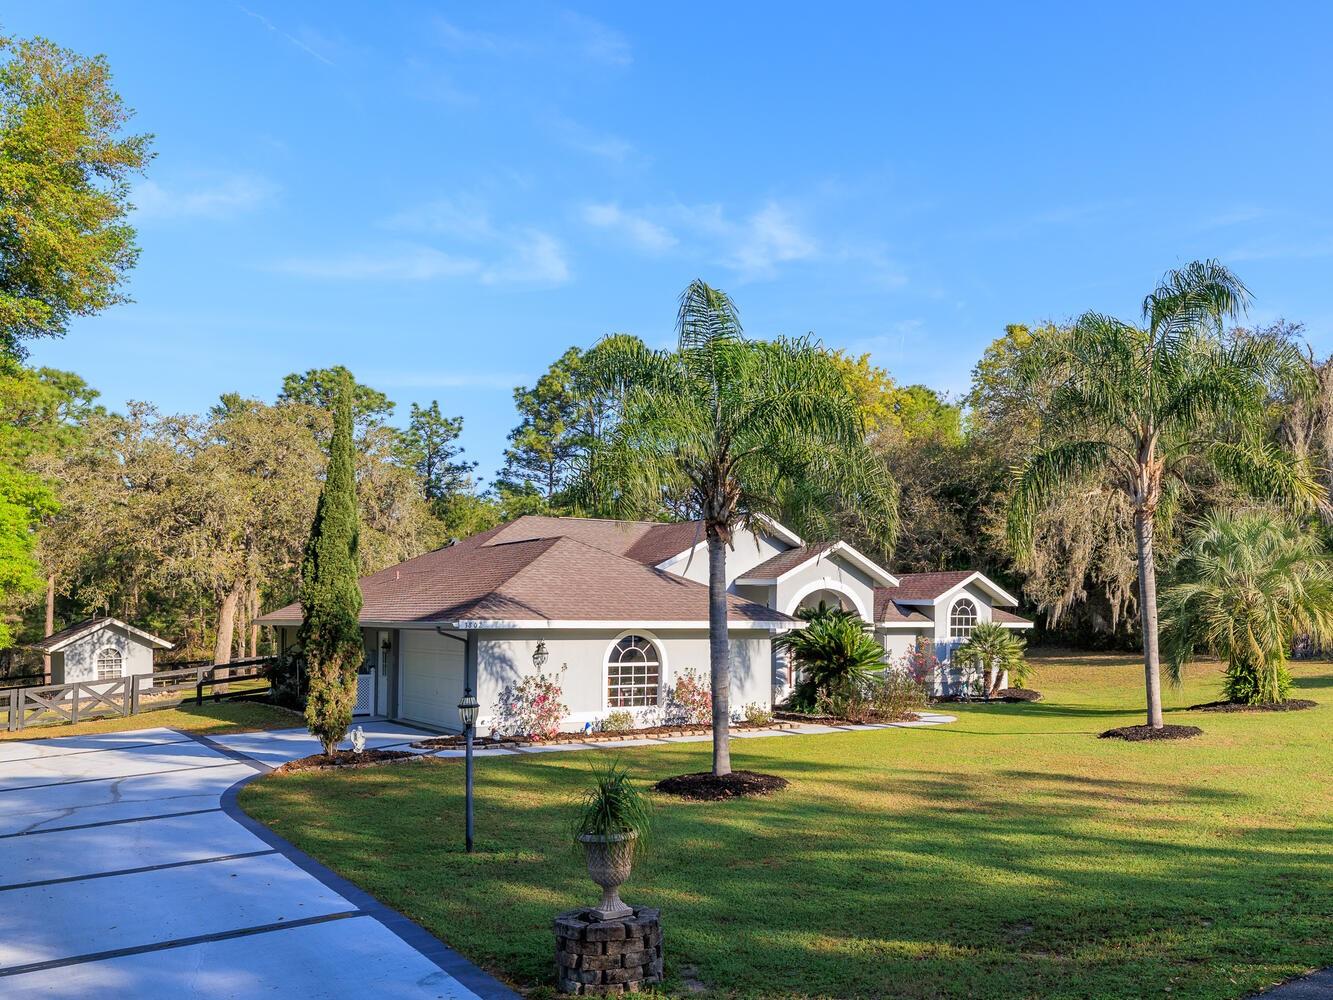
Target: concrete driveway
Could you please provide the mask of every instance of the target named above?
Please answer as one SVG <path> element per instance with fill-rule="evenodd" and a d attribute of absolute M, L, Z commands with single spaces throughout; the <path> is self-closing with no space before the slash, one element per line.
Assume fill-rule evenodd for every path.
<path fill-rule="evenodd" d="M 234 809 L 235 786 L 270 767 L 318 749 L 303 730 L 245 734 L 207 741 L 164 728 L 135 732 L 0 744 L 0 995 L 10 1000 L 33 998 L 367 998 L 512 1000 L 517 996 L 399 914 L 387 909 Z M 400 745 L 422 735 L 401 725 L 367 724 L 368 746 Z"/>

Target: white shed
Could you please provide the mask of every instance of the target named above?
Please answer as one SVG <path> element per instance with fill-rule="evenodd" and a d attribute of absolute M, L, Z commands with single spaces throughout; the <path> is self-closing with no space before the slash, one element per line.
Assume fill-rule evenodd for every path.
<path fill-rule="evenodd" d="M 152 676 L 155 651 L 171 649 L 173 644 L 110 616 L 85 620 L 56 632 L 33 644 L 33 648 L 51 656 L 51 684 L 66 684 L 80 682 L 111 681 L 134 675 Z"/>

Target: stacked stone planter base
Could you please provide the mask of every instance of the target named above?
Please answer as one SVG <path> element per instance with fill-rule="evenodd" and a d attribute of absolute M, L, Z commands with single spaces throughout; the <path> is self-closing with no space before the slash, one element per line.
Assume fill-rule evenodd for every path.
<path fill-rule="evenodd" d="M 579 995 L 615 995 L 640 992 L 643 987 L 662 983 L 663 973 L 663 952 L 659 910 L 642 906 L 622 920 L 599 921 L 588 908 L 566 912 L 555 918 L 557 987 L 561 993 Z"/>

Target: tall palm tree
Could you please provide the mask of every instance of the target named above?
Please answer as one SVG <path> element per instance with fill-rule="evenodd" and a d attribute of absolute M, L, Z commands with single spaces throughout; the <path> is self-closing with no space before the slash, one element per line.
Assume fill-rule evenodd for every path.
<path fill-rule="evenodd" d="M 1275 449 L 1264 436 L 1266 403 L 1277 386 L 1302 395 L 1312 390 L 1310 366 L 1291 343 L 1271 339 L 1222 337 L 1222 323 L 1244 309 L 1250 296 L 1238 277 L 1214 260 L 1171 271 L 1144 300 L 1140 327 L 1097 313 L 1085 313 L 1071 328 L 1039 337 L 1021 364 L 1020 378 L 1034 385 L 1056 383 L 1041 421 L 1039 449 L 1014 471 L 1008 514 L 1009 541 L 1017 551 L 1031 550 L 1035 516 L 1070 486 L 1096 477 L 1128 496 L 1134 510 L 1148 725 L 1162 727 L 1154 534 L 1159 515 L 1169 515 L 1190 467 L 1203 466 L 1258 495 L 1306 505 L 1323 501 L 1323 491 L 1304 466 Z"/>
<path fill-rule="evenodd" d="M 1284 701 L 1292 683 L 1285 663 L 1295 635 L 1306 634 L 1321 644 L 1333 636 L 1333 559 L 1319 536 L 1267 511 L 1216 514 L 1206 519 L 1177 563 L 1173 575 L 1180 581 L 1163 592 L 1163 635 L 1169 674 L 1178 684 L 1196 646 L 1202 646 L 1227 662 L 1226 699 L 1254 704 Z"/>
<path fill-rule="evenodd" d="M 765 517 L 782 518 L 812 540 L 833 538 L 846 529 L 889 547 L 897 531 L 897 489 L 883 464 L 867 449 L 861 411 L 838 366 L 821 346 L 807 339 L 755 341 L 744 338 L 736 307 L 725 293 L 696 279 L 682 294 L 676 323 L 677 349 L 654 352 L 633 338 L 611 337 L 599 344 L 589 365 L 592 384 L 615 395 L 620 406 L 617 424 L 594 448 L 578 491 L 583 506 L 620 516 L 657 517 L 667 502 L 680 502 L 702 522 L 708 557 L 710 661 L 713 702 L 713 773 L 729 775 L 730 678 L 726 594 L 726 552 L 737 528 L 761 525 Z"/>

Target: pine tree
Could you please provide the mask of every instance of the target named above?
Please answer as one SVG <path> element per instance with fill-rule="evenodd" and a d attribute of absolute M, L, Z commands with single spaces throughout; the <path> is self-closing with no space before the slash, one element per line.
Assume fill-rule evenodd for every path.
<path fill-rule="evenodd" d="M 361 598 L 358 582 L 358 516 L 353 438 L 353 381 L 348 373 L 341 376 L 333 400 L 333 431 L 328 468 L 303 559 L 300 597 L 303 613 L 300 641 L 308 672 L 307 723 L 310 733 L 321 741 L 325 754 L 331 754 L 349 727 L 355 703 L 357 671 L 363 652 L 359 621 Z"/>

